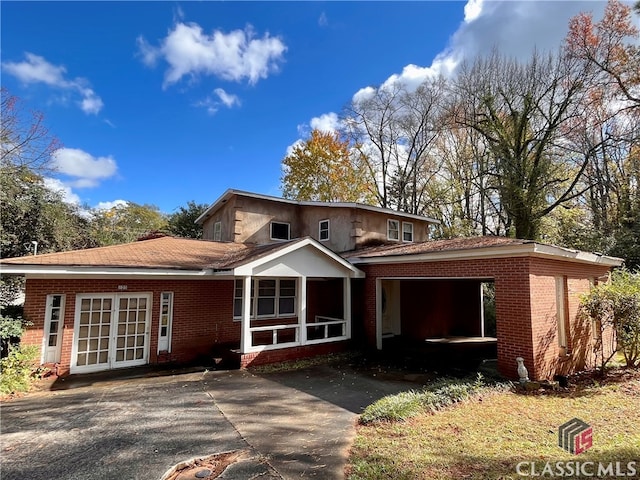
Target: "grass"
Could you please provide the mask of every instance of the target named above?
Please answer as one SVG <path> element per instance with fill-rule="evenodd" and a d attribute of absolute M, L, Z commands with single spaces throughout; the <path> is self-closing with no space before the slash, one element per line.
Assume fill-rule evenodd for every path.
<path fill-rule="evenodd" d="M 358 426 L 357 436 L 353 446 L 347 471 L 349 480 L 414 479 L 495 479 L 520 478 L 515 470 L 519 462 L 535 462 L 537 473 L 541 472 L 547 462 L 618 462 L 626 469 L 627 462 L 636 461 L 637 475 L 628 478 L 640 478 L 640 372 L 621 369 L 610 374 L 607 380 L 594 381 L 583 378 L 580 384 L 564 392 L 525 394 L 503 389 L 488 390 L 483 389 L 479 396 L 472 396 L 463 403 L 434 412 L 424 411 L 403 421 L 376 422 Z M 593 447 L 578 456 L 566 452 L 558 447 L 558 426 L 576 416 L 593 426 Z M 570 478 L 595 478 L 587 475 Z M 524 472 L 531 472 L 530 467 L 526 466 Z"/>

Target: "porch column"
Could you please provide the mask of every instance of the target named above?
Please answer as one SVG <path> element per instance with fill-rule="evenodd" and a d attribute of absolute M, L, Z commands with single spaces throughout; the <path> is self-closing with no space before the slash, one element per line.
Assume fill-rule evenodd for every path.
<path fill-rule="evenodd" d="M 240 348 L 242 354 L 247 353 L 247 349 L 251 346 L 250 317 L 251 311 L 251 276 L 243 277 L 242 304 L 241 338 L 241 343 Z"/>
<path fill-rule="evenodd" d="M 305 345 L 307 341 L 307 332 L 306 328 L 307 320 L 307 276 L 302 276 L 298 278 L 299 288 L 298 311 L 299 339 L 300 345 Z"/>
<path fill-rule="evenodd" d="M 351 332 L 352 328 L 351 321 L 351 281 L 350 277 L 344 277 L 343 280 L 343 315 L 345 322 L 346 320 L 345 334 L 348 339 L 352 338 L 351 337 Z"/>

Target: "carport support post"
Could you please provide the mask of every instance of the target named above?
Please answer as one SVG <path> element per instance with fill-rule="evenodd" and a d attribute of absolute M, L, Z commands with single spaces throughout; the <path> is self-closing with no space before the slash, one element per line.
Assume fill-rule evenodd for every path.
<path fill-rule="evenodd" d="M 347 339 L 351 339 L 351 278 L 348 276 L 343 279 L 343 317 L 346 322 L 346 327 L 345 332 Z"/>
<path fill-rule="evenodd" d="M 251 276 L 242 277 L 243 282 L 242 299 L 242 306 L 241 339 L 241 343 L 240 348 L 242 354 L 247 353 L 247 349 L 251 347 L 250 317 L 251 309 Z"/>
<path fill-rule="evenodd" d="M 299 336 L 297 340 L 301 345 L 305 345 L 307 341 L 307 332 L 306 328 L 307 320 L 307 277 L 302 276 L 298 278 L 299 284 L 299 291 L 298 314 Z"/>

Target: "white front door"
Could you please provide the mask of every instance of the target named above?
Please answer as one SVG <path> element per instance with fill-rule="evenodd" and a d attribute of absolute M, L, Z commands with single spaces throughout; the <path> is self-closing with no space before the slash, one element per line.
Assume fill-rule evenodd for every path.
<path fill-rule="evenodd" d="M 74 336 L 71 369 L 72 373 L 88 372 L 147 364 L 149 355 L 149 328 L 151 316 L 151 293 L 127 293 L 125 294 L 77 294 Z"/>

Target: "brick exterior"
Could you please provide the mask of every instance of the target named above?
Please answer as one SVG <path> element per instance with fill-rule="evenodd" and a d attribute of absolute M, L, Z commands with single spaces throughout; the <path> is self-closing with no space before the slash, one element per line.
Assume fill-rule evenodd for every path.
<path fill-rule="evenodd" d="M 487 259 L 369 265 L 358 265 L 365 273 L 363 328 L 367 344 L 371 347 L 376 347 L 376 279 L 381 278 L 470 278 L 494 280 L 496 293 L 496 326 L 499 371 L 508 378 L 518 379 L 515 357 L 522 356 L 532 379 L 543 379 L 594 365 L 593 342 L 590 326 L 577 318 L 580 293 L 588 291 L 591 280 L 606 274 L 609 267 L 529 257 Z M 555 281 L 556 276 L 566 277 L 568 287 L 566 296 L 571 352 L 570 356 L 562 356 L 558 345 L 556 311 L 556 298 Z"/>
<path fill-rule="evenodd" d="M 510 378 L 517 378 L 515 357 L 522 356 L 532 379 L 543 379 L 595 365 L 591 324 L 578 319 L 579 294 L 588 291 L 593 280 L 607 274 L 609 267 L 524 256 L 522 257 L 368 265 L 359 266 L 366 274 L 366 279 L 352 281 L 353 342 L 339 342 L 246 354 L 240 359 L 243 366 L 275 362 L 343 350 L 352 344 L 376 347 L 376 280 L 380 278 L 483 279 L 495 281 L 496 293 L 496 323 L 498 367 L 501 373 Z M 211 356 L 216 346 L 225 345 L 239 346 L 241 324 L 232 320 L 234 280 L 46 279 L 29 278 L 26 285 L 25 315 L 33 324 L 24 335 L 23 343 L 41 346 L 43 337 L 46 296 L 50 294 L 66 294 L 62 341 L 62 353 L 58 373 L 68 374 L 71 362 L 76 297 L 77 293 L 122 293 L 118 285 L 127 285 L 127 293 L 149 293 L 153 294 L 149 363 L 193 361 L 200 356 Z M 315 314 L 340 316 L 342 307 L 341 281 L 308 282 L 308 313 L 311 320 Z M 160 294 L 165 291 L 174 292 L 173 329 L 170 353 L 158 352 L 158 335 Z M 564 300 L 567 312 L 569 355 L 564 355 L 558 344 L 556 289 L 557 277 L 566 284 Z M 474 294 L 476 282 L 464 282 L 466 287 L 458 289 L 443 281 L 440 295 L 431 295 L 430 301 Z M 403 319 L 403 330 L 418 336 L 431 333 L 405 322 L 419 322 L 419 307 L 412 307 L 411 319 Z M 474 301 L 455 314 L 472 317 L 477 314 Z M 462 328 L 465 324 L 452 321 L 452 327 Z M 440 323 L 448 317 L 440 313 Z M 402 303 L 409 301 L 406 291 Z M 418 287 L 412 283 L 413 295 Z"/>
<path fill-rule="evenodd" d="M 60 374 L 68 373 L 70 369 L 77 293 L 125 293 L 118 289 L 118 285 L 127 285 L 126 293 L 152 293 L 152 314 L 150 330 L 150 364 L 166 361 L 181 362 L 191 361 L 202 355 L 210 355 L 214 345 L 237 342 L 240 337 L 240 322 L 232 322 L 233 290 L 234 284 L 232 280 L 205 281 L 191 280 L 142 280 L 28 279 L 26 284 L 25 317 L 33 323 L 23 337 L 22 343 L 41 346 L 43 335 L 47 294 L 66 294 L 63 329 L 61 361 L 58 370 Z M 171 352 L 158 356 L 159 305 L 161 292 L 174 291 L 174 301 Z"/>
<path fill-rule="evenodd" d="M 295 360 L 305 358 L 321 355 L 344 352 L 350 348 L 350 342 L 345 341 L 336 342 L 273 350 L 267 350 L 245 354 L 240 356 L 240 364 L 241 368 Z"/>

